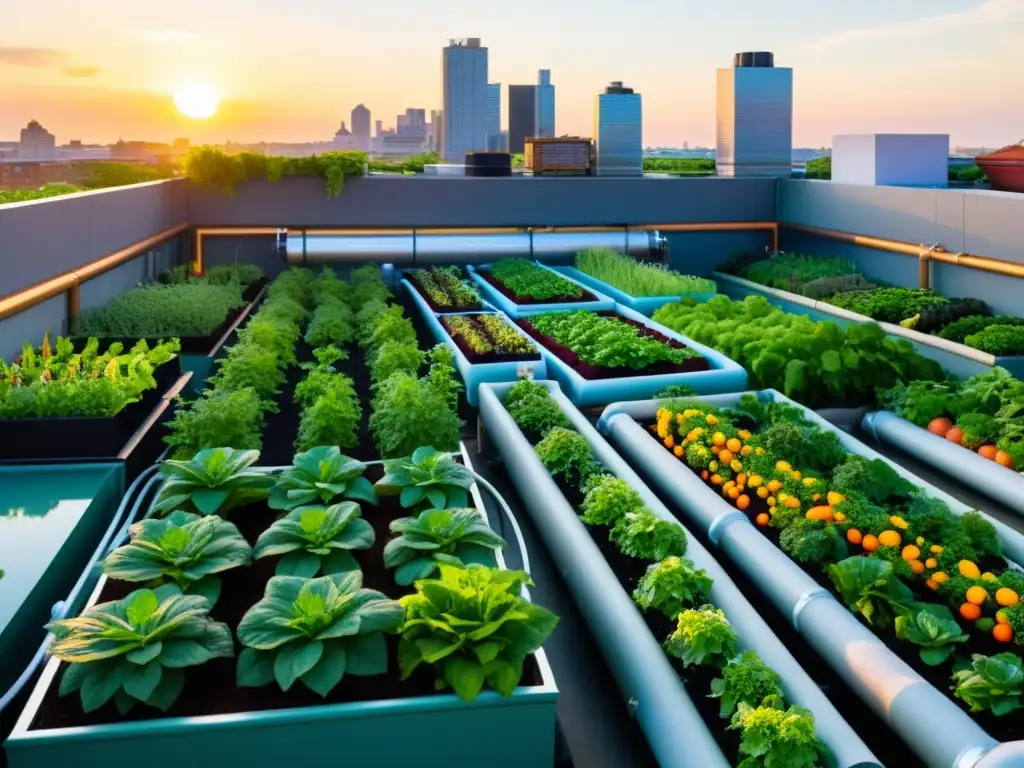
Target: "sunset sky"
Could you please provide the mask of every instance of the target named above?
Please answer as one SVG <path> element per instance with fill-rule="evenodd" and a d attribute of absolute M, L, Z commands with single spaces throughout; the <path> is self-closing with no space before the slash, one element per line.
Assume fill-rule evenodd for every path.
<path fill-rule="evenodd" d="M 74 137 L 90 142 L 187 136 L 194 142 L 328 140 L 356 103 L 363 102 L 388 126 L 405 107 L 440 108 L 441 49 L 451 37 L 481 37 L 488 48 L 491 82 L 534 83 L 538 68 L 549 68 L 557 91 L 557 132 L 591 135 L 594 96 L 611 80 L 623 80 L 643 95 L 645 145 L 714 144 L 715 135 L 715 68 L 731 65 L 732 53 L 747 50 L 774 50 L 777 65 L 795 68 L 795 146 L 830 145 L 832 134 L 860 132 L 949 132 L 953 144 L 995 146 L 1024 138 L 1024 0 L 861 0 L 853 4 L 812 0 L 707 2 L 703 0 L 523 0 L 502 4 L 463 0 L 344 2 L 333 0 L 177 0 L 173 3 L 140 3 L 136 0 L 14 0 L 0 27 L 0 140 L 15 140 L 28 119 L 39 119 L 63 144 Z M 219 87 L 225 97 L 217 116 L 199 123 L 178 116 L 170 93 L 188 81 Z"/>

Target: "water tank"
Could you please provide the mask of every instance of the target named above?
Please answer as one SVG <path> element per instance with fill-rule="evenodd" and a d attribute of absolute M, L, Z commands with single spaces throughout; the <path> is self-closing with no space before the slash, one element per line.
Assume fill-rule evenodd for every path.
<path fill-rule="evenodd" d="M 479 151 L 466 153 L 465 160 L 465 175 L 472 177 L 508 177 L 512 176 L 511 165 L 511 154 L 507 152 L 490 152 Z"/>
<path fill-rule="evenodd" d="M 772 52 L 761 51 L 757 52 L 744 52 L 735 54 L 734 59 L 734 67 L 754 67 L 769 68 L 774 67 L 774 55 Z"/>

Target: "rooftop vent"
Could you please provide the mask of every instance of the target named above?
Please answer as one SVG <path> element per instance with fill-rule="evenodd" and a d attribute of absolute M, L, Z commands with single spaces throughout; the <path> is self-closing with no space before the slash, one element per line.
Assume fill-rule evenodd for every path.
<path fill-rule="evenodd" d="M 770 68 L 774 67 L 774 55 L 772 52 L 761 51 L 757 52 L 745 52 L 734 54 L 734 67 L 738 68 L 743 67 Z"/>
<path fill-rule="evenodd" d="M 623 81 L 611 81 L 605 90 L 605 94 L 630 94 L 634 93 L 634 89 L 623 86 Z"/>

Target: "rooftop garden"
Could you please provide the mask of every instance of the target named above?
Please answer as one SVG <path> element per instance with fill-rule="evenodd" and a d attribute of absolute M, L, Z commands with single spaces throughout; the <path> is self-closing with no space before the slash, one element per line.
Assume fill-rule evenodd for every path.
<path fill-rule="evenodd" d="M 131 163 L 101 162 L 90 165 L 89 177 L 80 184 L 50 183 L 36 189 L 0 189 L 0 204 L 22 202 L 66 195 L 85 191 L 109 188 L 172 178 L 174 174 L 174 169 Z"/>

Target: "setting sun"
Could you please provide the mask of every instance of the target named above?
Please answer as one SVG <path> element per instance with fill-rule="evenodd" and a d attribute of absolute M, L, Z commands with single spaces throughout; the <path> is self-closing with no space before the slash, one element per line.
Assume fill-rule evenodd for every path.
<path fill-rule="evenodd" d="M 181 114 L 187 117 L 195 119 L 206 119 L 215 114 L 220 102 L 220 94 L 216 88 L 203 84 L 189 84 L 180 87 L 175 91 L 173 96 L 175 105 Z"/>

